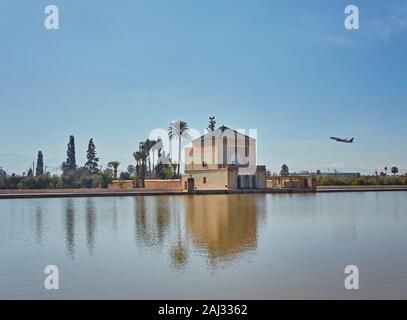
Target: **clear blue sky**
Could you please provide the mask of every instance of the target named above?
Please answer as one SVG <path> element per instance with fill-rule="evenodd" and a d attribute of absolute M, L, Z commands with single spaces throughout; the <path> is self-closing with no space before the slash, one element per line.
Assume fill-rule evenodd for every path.
<path fill-rule="evenodd" d="M 207 126 L 208 116 L 216 115 L 218 123 L 234 128 L 254 128 L 258 130 L 258 162 L 275 171 L 285 162 L 292 170 L 336 168 L 341 171 L 359 170 L 371 173 L 375 168 L 396 165 L 407 172 L 407 1 L 396 0 L 376 1 L 352 1 L 192 0 L 153 1 L 1 0 L 0 5 L 0 109 L 1 113 L 0 140 L 0 166 L 12 171 L 22 172 L 35 160 L 37 151 L 42 149 L 47 165 L 56 166 L 65 159 L 68 135 L 75 134 L 78 160 L 83 165 L 88 139 L 93 137 L 103 164 L 110 160 L 120 160 L 126 165 L 132 162 L 131 154 L 153 128 L 167 128 L 172 119 L 186 120 L 192 127 L 202 130 Z M 347 31 L 344 27 L 344 7 L 349 4 L 358 5 L 360 12 L 360 31 Z M 47 4 L 56 4 L 60 11 L 60 31 L 49 31 L 44 28 L 44 9 Z M 339 144 L 329 140 L 329 136 L 355 137 L 356 144 Z"/>

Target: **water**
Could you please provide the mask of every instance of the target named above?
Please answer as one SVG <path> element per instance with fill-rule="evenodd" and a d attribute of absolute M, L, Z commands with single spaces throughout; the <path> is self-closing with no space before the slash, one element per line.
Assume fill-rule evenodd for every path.
<path fill-rule="evenodd" d="M 169 299 L 254 299 L 314 298 L 327 299 L 346 298 L 350 299 L 407 298 L 407 198 L 405 192 L 374 192 L 370 193 L 334 193 L 330 194 L 170 196 L 144 197 L 0 200 L 0 298 L 39 298 L 60 299 L 80 298 Z M 51 264 L 58 266 L 60 274 L 60 290 L 47 291 L 44 287 L 44 267 Z M 360 272 L 360 288 L 357 292 L 344 289 L 345 265 L 358 265 Z"/>

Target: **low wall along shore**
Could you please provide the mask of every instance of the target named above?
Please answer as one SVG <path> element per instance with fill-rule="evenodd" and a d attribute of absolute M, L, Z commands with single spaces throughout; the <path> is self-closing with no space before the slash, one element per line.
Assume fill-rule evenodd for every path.
<path fill-rule="evenodd" d="M 145 189 L 150 190 L 164 190 L 177 191 L 181 191 L 183 190 L 182 181 L 179 179 L 175 179 L 173 180 L 146 180 L 145 183 Z"/>
<path fill-rule="evenodd" d="M 142 190 L 157 190 L 178 191 L 183 191 L 183 187 L 182 180 L 178 179 L 171 179 L 167 180 L 145 180 L 145 188 Z M 108 190 L 127 190 L 134 189 L 134 180 L 128 180 L 122 181 L 116 180 L 108 185 Z"/>
<path fill-rule="evenodd" d="M 5 199 L 18 199 L 41 198 L 57 198 L 80 197 L 112 197 L 135 196 L 184 195 L 190 194 L 197 195 L 239 194 L 273 194 L 296 193 L 309 193 L 309 190 L 302 189 L 254 189 L 232 190 L 196 190 L 190 193 L 185 190 L 177 191 L 179 190 L 147 189 L 120 189 L 122 188 L 107 190 L 109 189 L 57 189 L 35 190 L 0 190 L 0 200 Z M 327 187 L 317 187 L 316 193 L 337 192 L 382 192 L 387 191 L 394 192 L 396 191 L 407 192 L 407 186 L 345 186 L 337 187 L 333 186 Z M 170 183 L 173 188 L 179 187 L 180 180 Z M 157 184 L 150 184 L 150 187 L 154 185 L 157 186 Z"/>

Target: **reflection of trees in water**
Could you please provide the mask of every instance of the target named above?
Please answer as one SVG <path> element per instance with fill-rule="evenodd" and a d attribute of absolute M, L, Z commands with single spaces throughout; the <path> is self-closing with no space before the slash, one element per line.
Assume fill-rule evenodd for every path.
<path fill-rule="evenodd" d="M 136 239 L 142 242 L 146 241 L 148 238 L 147 226 L 146 215 L 145 200 L 144 196 L 139 196 L 141 197 L 134 197 L 135 203 L 135 227 Z"/>
<path fill-rule="evenodd" d="M 134 197 L 135 203 L 135 230 L 136 240 L 140 242 L 143 245 L 149 247 L 157 247 L 162 245 L 169 228 L 171 216 L 173 209 L 170 199 L 167 197 L 153 197 L 147 198 L 143 196 Z"/>
<path fill-rule="evenodd" d="M 69 198 L 67 198 L 65 204 L 65 220 L 66 238 L 66 242 L 68 254 L 72 259 L 74 258 L 75 248 L 74 235 L 75 227 L 74 206 L 73 199 Z"/>
<path fill-rule="evenodd" d="M 189 257 L 188 249 L 183 243 L 180 238 L 176 245 L 171 248 L 170 252 L 171 260 L 171 264 L 177 269 L 183 269 L 186 265 L 188 261 Z"/>
<path fill-rule="evenodd" d="M 187 249 L 182 240 L 182 236 L 180 226 L 180 209 L 178 205 L 182 202 L 182 198 L 176 197 L 161 196 L 153 197 L 145 197 L 142 196 L 134 198 L 135 202 L 135 230 L 136 240 L 142 245 L 151 248 L 161 248 L 165 242 L 167 235 L 176 234 L 177 239 L 175 244 L 170 249 L 169 255 L 172 265 L 178 268 L 182 268 L 188 260 L 188 256 Z"/>
<path fill-rule="evenodd" d="M 181 216 L 183 216 L 181 213 L 181 208 L 177 208 L 177 212 L 175 219 L 177 236 L 176 237 L 176 242 L 172 246 L 170 250 L 170 258 L 172 266 L 179 270 L 183 269 L 187 265 L 189 258 L 189 248 L 185 238 L 186 234 L 182 232 L 181 223 Z M 182 211 L 185 212 L 185 208 L 182 208 Z"/>
<path fill-rule="evenodd" d="M 207 196 L 191 197 L 188 203 L 185 218 L 187 230 L 196 246 L 208 256 L 208 261 L 212 267 L 229 262 L 243 256 L 256 248 L 257 244 L 257 221 L 258 213 L 265 209 L 261 204 L 260 197 L 265 195 L 221 195 L 217 196 Z"/>
<path fill-rule="evenodd" d="M 37 244 L 41 244 L 42 239 L 43 225 L 43 216 L 42 218 L 43 212 L 41 203 L 37 203 L 35 210 L 36 231 L 36 237 L 35 237 Z"/>
<path fill-rule="evenodd" d="M 113 227 L 115 235 L 115 237 L 117 236 L 118 226 L 118 220 L 117 203 L 117 198 L 114 198 L 114 200 L 112 208 L 112 217 Z"/>
<path fill-rule="evenodd" d="M 173 206 L 169 206 L 168 199 L 163 198 L 165 197 L 158 197 L 156 201 L 155 202 L 156 207 L 155 214 L 155 219 L 157 228 L 157 234 L 158 244 L 162 244 L 165 236 L 168 230 L 170 220 Z"/>
<path fill-rule="evenodd" d="M 86 201 L 86 236 L 88 249 L 90 254 L 93 255 L 93 251 L 95 246 L 96 218 L 96 214 L 95 209 L 94 202 L 92 198 L 87 198 Z"/>

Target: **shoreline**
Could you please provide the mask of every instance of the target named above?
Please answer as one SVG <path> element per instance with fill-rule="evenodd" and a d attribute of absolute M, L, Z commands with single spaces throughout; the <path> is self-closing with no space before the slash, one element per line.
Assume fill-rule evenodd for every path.
<path fill-rule="evenodd" d="M 334 192 L 378 192 L 401 191 L 407 191 L 407 185 L 365 185 L 361 186 L 318 186 L 317 188 L 317 192 L 321 193 Z"/>
<path fill-rule="evenodd" d="M 231 194 L 276 194 L 311 193 L 368 192 L 372 192 L 407 191 L 407 186 L 319 186 L 316 191 L 296 189 L 257 189 L 249 190 L 203 190 L 195 191 L 190 193 L 183 191 L 153 190 L 118 190 L 96 189 L 57 189 L 35 190 L 0 190 L 0 199 L 21 199 L 44 198 L 59 198 L 82 197 L 116 197 L 133 196 L 182 195 L 208 195 Z"/>

